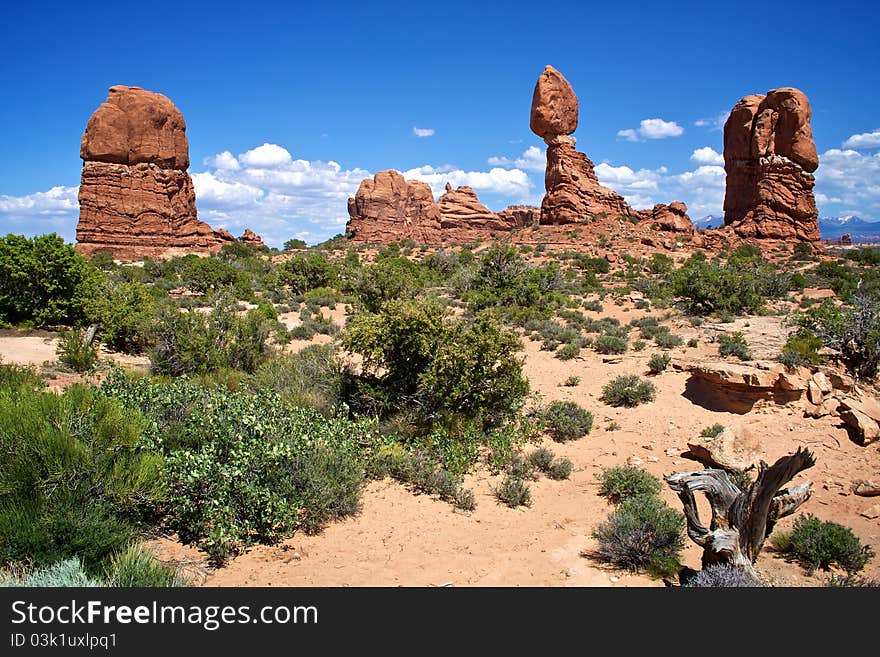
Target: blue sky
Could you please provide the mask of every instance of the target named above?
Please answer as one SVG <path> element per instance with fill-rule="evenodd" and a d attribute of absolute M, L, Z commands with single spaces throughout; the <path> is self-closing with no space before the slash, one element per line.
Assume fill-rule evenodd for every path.
<path fill-rule="evenodd" d="M 223 3 L 16 3 L 5 8 L 0 34 L 0 73 L 5 99 L 0 105 L 0 232 L 40 233 L 55 230 L 72 240 L 77 217 L 76 192 L 80 174 L 79 143 L 87 120 L 114 84 L 135 85 L 166 94 L 185 116 L 200 218 L 239 234 L 248 225 L 274 245 L 296 236 L 313 243 L 344 230 L 346 201 L 362 178 L 389 167 L 429 181 L 438 194 L 446 180 L 474 186 L 484 203 L 496 210 L 518 201 L 539 204 L 543 191 L 543 142 L 528 129 L 533 84 L 546 64 L 554 65 L 569 79 L 581 102 L 577 145 L 595 162 L 600 180 L 624 194 L 635 207 L 684 199 L 693 218 L 721 213 L 724 177 L 718 163 L 723 141 L 719 123 L 740 97 L 782 86 L 799 86 L 812 101 L 814 134 L 820 156 L 816 193 L 821 216 L 852 214 L 880 221 L 880 46 L 876 34 L 880 8 L 846 0 L 833 3 L 606 3 L 600 8 L 584 2 L 400 3 Z"/>

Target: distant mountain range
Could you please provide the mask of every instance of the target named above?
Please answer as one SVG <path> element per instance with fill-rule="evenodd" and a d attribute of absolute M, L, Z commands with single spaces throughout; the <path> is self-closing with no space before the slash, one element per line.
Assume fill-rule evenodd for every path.
<path fill-rule="evenodd" d="M 849 234 L 854 243 L 873 242 L 880 242 L 880 221 L 867 221 L 853 215 L 836 217 L 820 217 L 818 221 L 821 234 L 824 240 L 838 240 L 845 234 Z M 723 225 L 723 216 L 708 215 L 702 218 L 693 221 L 695 227 L 701 230 L 711 228 L 716 228 Z"/>

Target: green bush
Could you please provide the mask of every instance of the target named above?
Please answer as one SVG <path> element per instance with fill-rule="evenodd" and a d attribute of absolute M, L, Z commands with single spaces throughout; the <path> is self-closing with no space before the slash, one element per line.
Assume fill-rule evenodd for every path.
<path fill-rule="evenodd" d="M 593 415 L 573 401 L 556 401 L 551 403 L 542 416 L 546 430 L 553 439 L 560 442 L 577 439 L 587 435 L 592 428 L 593 420 Z"/>
<path fill-rule="evenodd" d="M 874 555 L 869 545 L 862 545 L 851 529 L 834 522 L 822 521 L 809 513 L 796 519 L 791 534 L 789 552 L 811 572 L 817 568 L 827 571 L 834 564 L 849 573 L 858 573 Z"/>
<path fill-rule="evenodd" d="M 529 456 L 527 460 L 531 465 L 531 466 L 540 471 L 546 473 L 550 470 L 551 465 L 554 459 L 554 455 L 552 451 L 546 448 L 541 447 L 533 451 Z"/>
<path fill-rule="evenodd" d="M 78 373 L 93 371 L 98 362 L 97 341 L 87 342 L 84 331 L 75 329 L 73 330 L 65 330 L 60 333 L 56 353 L 60 363 Z"/>
<path fill-rule="evenodd" d="M 678 556 L 684 544 L 683 533 L 685 526 L 685 517 L 657 497 L 649 496 L 638 496 L 622 501 L 603 523 L 597 526 L 591 534 L 598 540 L 598 554 L 601 559 L 617 566 L 635 571 L 643 568 L 656 575 L 667 575 L 678 571 Z"/>
<path fill-rule="evenodd" d="M 140 543 L 134 543 L 123 550 L 113 555 L 110 561 L 107 576 L 108 585 L 116 587 L 168 587 L 187 586 L 187 581 L 175 566 L 164 563 L 156 559 L 151 549 Z"/>
<path fill-rule="evenodd" d="M 175 376 L 213 371 L 223 368 L 230 368 L 253 372 L 268 354 L 267 339 L 272 326 L 258 310 L 250 310 L 242 317 L 236 313 L 237 302 L 228 295 L 221 295 L 209 313 L 193 312 L 182 312 L 171 306 L 162 309 L 153 328 L 153 347 L 150 352 L 151 367 L 154 373 Z"/>
<path fill-rule="evenodd" d="M 515 355 L 522 344 L 515 334 L 500 327 L 490 315 L 480 314 L 471 321 L 447 318 L 442 306 L 426 300 L 393 300 L 386 303 L 378 314 L 364 313 L 351 318 L 342 337 L 343 348 L 364 357 L 363 376 L 357 389 L 368 397 L 378 398 L 384 414 L 415 404 L 430 414 L 456 413 L 469 418 L 480 418 L 496 422 L 512 415 L 519 407 L 528 390 L 528 383 L 522 374 L 522 361 Z M 357 399 L 352 399 L 353 408 L 358 406 Z"/>
<path fill-rule="evenodd" d="M 530 507 L 532 502 L 530 489 L 527 483 L 523 479 L 507 475 L 503 480 L 500 485 L 492 490 L 499 501 L 512 508 L 520 506 Z"/>
<path fill-rule="evenodd" d="M 75 325 L 85 321 L 87 308 L 103 284 L 105 276 L 77 252 L 72 244 L 66 244 L 62 238 L 53 233 L 30 238 L 9 234 L 0 239 L 0 322 L 41 326 L 60 325 Z"/>
<path fill-rule="evenodd" d="M 150 328 L 157 312 L 157 303 L 149 288 L 144 284 L 137 282 L 119 282 L 109 284 L 90 304 L 90 315 L 100 326 L 102 341 L 110 348 L 120 352 L 137 354 L 142 353 L 148 348 L 150 341 Z"/>
<path fill-rule="evenodd" d="M 561 480 L 568 479 L 573 469 L 573 464 L 569 458 L 560 458 L 553 461 L 546 473 L 548 477 L 554 480 Z"/>
<path fill-rule="evenodd" d="M 334 288 L 338 282 L 338 269 L 324 257 L 318 253 L 311 252 L 303 255 L 298 255 L 282 263 L 278 268 L 279 284 L 289 287 L 296 294 L 302 294 L 317 288 Z"/>
<path fill-rule="evenodd" d="M 614 335 L 605 334 L 596 339 L 593 346 L 596 351 L 601 354 L 621 354 L 627 352 L 628 344 L 626 338 Z"/>
<path fill-rule="evenodd" d="M 823 345 L 822 339 L 814 334 L 809 329 L 801 328 L 789 335 L 778 360 L 788 367 L 795 367 L 809 365 L 815 365 L 821 363 L 822 358 L 819 352 Z"/>
<path fill-rule="evenodd" d="M 671 356 L 668 354 L 653 354 L 649 360 L 648 364 L 649 370 L 652 374 L 658 374 L 666 370 L 671 360 Z"/>
<path fill-rule="evenodd" d="M 132 540 L 138 530 L 139 523 L 158 512 L 165 498 L 162 456 L 142 447 L 141 436 L 148 423 L 139 412 L 127 410 L 90 388 L 75 384 L 60 395 L 20 387 L 0 388 L 0 561 L 44 566 L 78 556 L 90 573 L 95 573 L 111 554 Z"/>
<path fill-rule="evenodd" d="M 169 516 L 166 523 L 185 543 L 193 542 L 219 562 L 255 542 L 272 543 L 299 529 L 309 532 L 318 531 L 325 523 L 352 513 L 357 509 L 365 469 L 360 457 L 375 441 L 375 424 L 367 421 L 353 422 L 340 416 L 327 418 L 310 409 L 292 407 L 273 391 L 263 390 L 255 394 L 197 387 L 184 380 L 160 384 L 115 370 L 102 385 L 102 392 L 147 415 L 152 421 L 144 440 L 166 455 Z"/>
<path fill-rule="evenodd" d="M 33 365 L 26 366 L 18 365 L 13 363 L 7 364 L 0 362 L 0 391 L 15 391 L 21 389 L 26 389 L 32 391 L 45 387 L 45 385 Z"/>
<path fill-rule="evenodd" d="M 612 504 L 619 504 L 628 499 L 641 496 L 659 496 L 661 485 L 659 479 L 642 468 L 631 466 L 615 466 L 603 470 L 599 476 L 600 486 L 599 495 L 606 497 Z"/>
<path fill-rule="evenodd" d="M 332 409 L 340 403 L 343 381 L 343 369 L 337 360 L 335 350 L 332 345 L 315 344 L 306 346 L 298 352 L 269 359 L 260 365 L 242 384 L 254 394 L 267 389 L 277 392 L 286 401 L 296 406 L 312 407 L 326 415 L 332 414 Z"/>
<path fill-rule="evenodd" d="M 671 349 L 683 345 L 684 341 L 682 337 L 673 334 L 667 331 L 658 332 L 654 337 L 654 341 L 657 346 L 666 349 Z"/>
<path fill-rule="evenodd" d="M 576 387 L 581 381 L 581 377 L 573 375 L 571 375 L 563 381 L 562 385 L 566 387 Z"/>
<path fill-rule="evenodd" d="M 614 407 L 620 406 L 631 407 L 654 400 L 656 396 L 656 388 L 651 382 L 643 380 L 636 375 L 621 375 L 612 380 L 603 387 L 602 401 Z"/>
<path fill-rule="evenodd" d="M 572 343 L 562 345 L 554 354 L 557 359 L 564 360 L 570 360 L 576 358 L 580 353 L 580 345 Z"/>
<path fill-rule="evenodd" d="M 705 428 L 701 431 L 700 436 L 706 438 L 714 438 L 720 435 L 725 429 L 724 425 L 718 423 L 717 423 Z"/>
<path fill-rule="evenodd" d="M 742 360 L 751 360 L 751 355 L 748 343 L 741 332 L 736 332 L 732 334 L 720 334 L 717 339 L 719 346 L 719 354 L 723 356 L 734 356 Z"/>

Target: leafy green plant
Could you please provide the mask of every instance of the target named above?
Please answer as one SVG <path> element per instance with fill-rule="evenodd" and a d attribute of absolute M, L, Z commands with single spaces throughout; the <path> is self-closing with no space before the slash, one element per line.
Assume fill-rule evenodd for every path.
<path fill-rule="evenodd" d="M 650 382 L 642 379 L 636 375 L 621 375 L 607 383 L 603 388 L 602 400 L 612 406 L 618 406 L 633 407 L 646 402 L 653 401 L 656 396 L 656 387 Z"/>
<path fill-rule="evenodd" d="M 565 379 L 562 385 L 566 387 L 576 387 L 581 381 L 581 377 L 575 375 L 571 375 Z"/>
<path fill-rule="evenodd" d="M 529 456 L 527 460 L 534 468 L 547 474 L 555 457 L 552 451 L 546 448 L 541 447 L 533 451 Z"/>
<path fill-rule="evenodd" d="M 175 566 L 158 560 L 151 549 L 140 543 L 134 543 L 112 556 L 108 569 L 107 576 L 108 585 L 118 587 L 170 587 L 187 586 L 187 580 Z"/>
<path fill-rule="evenodd" d="M 623 337 L 605 334 L 596 339 L 593 345 L 594 349 L 601 354 L 620 354 L 625 353 L 628 347 L 627 340 Z"/>
<path fill-rule="evenodd" d="M 571 460 L 567 458 L 558 458 L 553 461 L 546 473 L 548 477 L 554 480 L 561 480 L 568 479 L 573 469 L 573 464 Z"/>
<path fill-rule="evenodd" d="M 862 545 L 850 528 L 830 521 L 822 521 L 810 513 L 796 519 L 790 538 L 790 553 L 797 559 L 811 572 L 817 568 L 827 571 L 834 564 L 849 573 L 856 573 L 861 571 L 874 554 L 870 546 Z"/>
<path fill-rule="evenodd" d="M 99 360 L 96 341 L 89 342 L 86 338 L 86 331 L 75 329 L 72 330 L 65 330 L 60 333 L 56 353 L 60 363 L 78 373 L 93 371 Z"/>
<path fill-rule="evenodd" d="M 612 504 L 618 504 L 628 499 L 640 496 L 656 496 L 660 494 L 661 486 L 659 479 L 642 468 L 631 466 L 615 466 L 603 470 L 599 476 L 600 486 L 599 495 L 606 497 Z"/>
<path fill-rule="evenodd" d="M 700 436 L 706 438 L 714 438 L 720 435 L 725 429 L 724 425 L 718 423 L 717 423 L 705 428 L 701 431 Z"/>
<path fill-rule="evenodd" d="M 671 360 L 671 356 L 668 354 L 653 354 L 649 360 L 648 364 L 649 370 L 652 374 L 658 374 L 666 370 Z"/>
<path fill-rule="evenodd" d="M 590 432 L 593 422 L 593 415 L 576 403 L 571 401 L 557 401 L 551 403 L 543 415 L 544 424 L 548 433 L 554 440 L 562 442 L 581 438 Z"/>

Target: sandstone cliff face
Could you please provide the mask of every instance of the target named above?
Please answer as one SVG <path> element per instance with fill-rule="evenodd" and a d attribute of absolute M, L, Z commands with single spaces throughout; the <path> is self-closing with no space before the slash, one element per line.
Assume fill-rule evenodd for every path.
<path fill-rule="evenodd" d="M 224 243 L 235 240 L 227 231 L 216 231 L 197 218 L 194 189 L 187 169 L 189 165 L 188 144 L 183 116 L 167 97 L 135 87 L 115 86 L 110 89 L 108 98 L 90 118 L 81 142 L 81 156 L 84 162 L 79 193 L 80 215 L 77 231 L 77 250 L 88 256 L 97 251 L 108 251 L 117 259 L 136 259 L 144 257 L 163 257 L 189 252 L 205 253 L 218 251 Z"/>
<path fill-rule="evenodd" d="M 740 237 L 751 238 L 794 239 L 817 242 L 821 237 L 818 226 L 818 214 L 813 193 L 815 180 L 812 174 L 818 166 L 818 158 L 810 126 L 811 110 L 806 96 L 794 87 L 770 90 L 766 96 L 756 95 L 744 97 L 734 106 L 724 128 L 724 156 L 727 181 L 724 205 L 726 226 L 730 226 Z"/>
<path fill-rule="evenodd" d="M 244 232 L 238 241 L 244 244 L 248 244 L 261 248 L 266 247 L 261 236 L 254 233 L 250 228 L 246 228 Z"/>
<path fill-rule="evenodd" d="M 651 209 L 641 211 L 637 214 L 642 218 L 652 223 L 656 223 L 658 228 L 661 230 L 692 235 L 697 231 L 687 213 L 687 207 L 683 202 L 675 201 L 669 204 L 657 204 Z"/>

